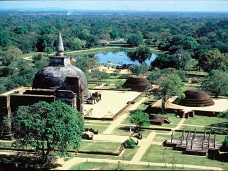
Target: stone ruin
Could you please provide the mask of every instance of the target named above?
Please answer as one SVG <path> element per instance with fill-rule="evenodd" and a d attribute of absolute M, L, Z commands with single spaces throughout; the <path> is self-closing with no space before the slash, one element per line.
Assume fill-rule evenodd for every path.
<path fill-rule="evenodd" d="M 83 105 L 86 100 L 91 97 L 88 88 L 87 80 L 83 71 L 73 65 L 69 57 L 63 55 L 64 49 L 61 35 L 59 32 L 58 40 L 56 48 L 56 56 L 49 56 L 49 65 L 39 70 L 34 77 L 32 89 L 29 89 L 23 92 L 19 93 L 19 91 L 10 91 L 0 95 L 0 122 L 7 118 L 10 118 L 15 112 L 18 106 L 27 105 L 31 105 L 40 101 L 45 101 L 49 103 L 53 102 L 56 100 L 61 100 L 75 109 L 79 111 L 83 114 Z M 11 126 L 11 122 L 6 125 L 2 126 L 0 136 L 3 139 L 12 139 L 13 137 Z M 20 90 L 20 88 L 17 89 Z"/>
<path fill-rule="evenodd" d="M 196 130 L 195 128 L 194 132 L 188 131 L 187 135 L 185 135 L 185 131 L 183 130 L 181 137 L 177 138 L 174 138 L 174 134 L 172 131 L 171 138 L 167 140 L 166 139 L 163 143 L 163 146 L 169 147 L 173 147 L 174 150 L 183 151 L 183 153 L 192 155 L 196 155 L 207 156 L 209 152 L 213 151 L 214 152 L 218 152 L 220 148 L 222 145 L 222 143 L 216 139 L 216 133 L 213 134 L 215 135 L 211 135 L 211 133 L 207 134 L 205 130 L 203 134 L 199 135 L 196 134 Z"/>
<path fill-rule="evenodd" d="M 149 114 L 150 125 L 151 124 L 156 125 L 160 125 L 161 126 L 165 123 L 170 124 L 171 123 L 169 119 L 168 118 L 168 117 L 157 116 L 156 114 Z"/>
<path fill-rule="evenodd" d="M 150 87 L 148 88 L 152 87 L 151 83 L 145 78 L 141 77 L 129 77 L 123 85 L 124 88 L 129 88 L 134 91 L 143 91 L 147 88 Z"/>
<path fill-rule="evenodd" d="M 185 98 L 179 102 L 179 105 L 186 106 L 194 107 L 198 107 L 209 106 L 214 105 L 214 102 L 206 92 L 198 90 L 187 90 L 183 93 L 185 94 Z"/>

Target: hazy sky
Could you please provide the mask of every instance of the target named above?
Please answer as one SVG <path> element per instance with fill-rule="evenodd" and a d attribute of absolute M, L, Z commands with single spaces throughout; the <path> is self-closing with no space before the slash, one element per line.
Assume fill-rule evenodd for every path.
<path fill-rule="evenodd" d="M 226 0 L 169 0 L 114 0 L 78 0 L 52 1 L 48 0 L 44 1 L 37 1 L 33 0 L 27 1 L 23 1 L 17 0 L 19 1 L 0 1 L 0 9 L 4 9 L 27 8 L 51 8 L 72 9 L 76 9 L 99 10 L 132 10 L 137 11 L 135 10 L 146 11 L 202 11 L 217 12 L 221 11 L 224 12 L 228 12 L 228 1 Z"/>

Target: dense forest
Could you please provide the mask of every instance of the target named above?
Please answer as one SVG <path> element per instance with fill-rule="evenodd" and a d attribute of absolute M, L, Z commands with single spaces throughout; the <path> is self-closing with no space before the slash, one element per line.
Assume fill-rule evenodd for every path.
<path fill-rule="evenodd" d="M 224 71 L 228 71 L 228 34 L 227 30 L 228 26 L 228 14 L 208 13 L 119 13 L 115 12 L 111 13 L 80 13 L 77 15 L 68 15 L 63 12 L 50 13 L 46 12 L 24 12 L 2 11 L 0 14 L 1 18 L 0 23 L 0 57 L 3 68 L 0 73 L 3 76 L 10 75 L 14 72 L 7 66 L 12 66 L 12 62 L 16 57 L 26 53 L 35 52 L 46 52 L 47 54 L 55 51 L 55 45 L 56 37 L 58 32 L 62 33 L 65 49 L 69 51 L 84 49 L 101 46 L 98 40 L 116 41 L 127 44 L 131 46 L 138 46 L 143 45 L 156 47 L 165 53 L 158 55 L 156 59 L 151 65 L 154 69 L 156 67 L 162 69 L 171 67 L 176 69 L 188 71 L 193 69 L 202 70 L 208 72 L 217 69 Z M 27 68 L 28 71 L 24 71 L 23 61 L 14 65 L 14 67 L 22 68 L 23 71 L 17 70 L 17 72 L 26 72 L 31 73 L 34 68 Z M 43 65 L 39 62 L 38 68 Z M 18 79 L 18 74 L 15 78 Z"/>

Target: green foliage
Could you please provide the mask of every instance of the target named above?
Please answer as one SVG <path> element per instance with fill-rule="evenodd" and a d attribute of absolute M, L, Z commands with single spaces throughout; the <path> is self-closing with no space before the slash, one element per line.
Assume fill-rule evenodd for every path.
<path fill-rule="evenodd" d="M 145 63 L 146 60 L 150 59 L 152 54 L 149 48 L 150 47 L 145 46 L 141 46 L 139 47 L 138 47 L 134 53 L 129 52 L 128 55 L 132 61 L 138 61 L 140 64 Z"/>
<path fill-rule="evenodd" d="M 225 136 L 225 138 L 223 142 L 222 148 L 224 151 L 228 151 L 228 136 Z"/>
<path fill-rule="evenodd" d="M 201 54 L 199 58 L 199 65 L 204 71 L 209 72 L 209 71 L 218 69 L 226 71 L 228 70 L 227 65 L 228 67 L 228 61 L 227 54 L 223 54 L 217 49 L 213 49 L 208 51 L 207 51 Z"/>
<path fill-rule="evenodd" d="M 82 58 L 76 58 L 76 62 L 73 64 L 78 67 L 82 70 L 82 71 L 86 73 L 87 72 L 90 70 L 91 70 L 97 67 L 98 65 L 98 58 L 96 57 L 84 57 Z"/>
<path fill-rule="evenodd" d="M 113 40 L 117 38 L 119 35 L 118 30 L 112 30 L 110 33 L 111 40 L 112 38 Z"/>
<path fill-rule="evenodd" d="M 126 144 L 125 148 L 129 148 L 133 149 L 137 146 L 136 145 L 135 141 L 131 138 L 127 139 L 125 143 L 126 143 Z"/>
<path fill-rule="evenodd" d="M 132 46 L 138 46 L 142 43 L 143 39 L 143 38 L 142 34 L 133 34 L 135 33 L 127 35 L 127 38 L 126 43 L 130 44 Z"/>
<path fill-rule="evenodd" d="M 115 82 L 116 89 L 121 89 L 124 83 L 124 81 L 123 80 L 119 80 Z"/>
<path fill-rule="evenodd" d="M 202 89 L 215 95 L 216 99 L 219 95 L 228 95 L 228 72 L 224 72 L 220 70 L 213 70 L 203 79 L 202 84 Z"/>
<path fill-rule="evenodd" d="M 130 115 L 130 123 L 134 124 L 139 126 L 140 129 L 142 126 L 149 126 L 150 124 L 149 119 L 149 115 L 146 113 L 140 110 L 135 111 L 133 114 Z"/>
<path fill-rule="evenodd" d="M 228 118 L 228 110 L 221 112 L 217 115 L 217 117 L 222 118 Z"/>
<path fill-rule="evenodd" d="M 169 97 L 174 96 L 178 96 L 179 99 L 181 99 L 185 97 L 184 93 L 184 83 L 182 82 L 180 77 L 176 74 L 171 74 L 169 75 L 162 75 L 156 82 L 157 85 L 159 85 L 158 89 L 155 90 L 155 95 L 160 98 L 162 98 L 162 106 L 161 106 L 163 111 L 165 111 L 165 104 L 167 101 Z"/>
<path fill-rule="evenodd" d="M 48 161 L 48 156 L 51 151 L 57 151 L 60 157 L 65 157 L 68 155 L 67 151 L 71 145 L 74 149 L 78 150 L 80 146 L 81 142 L 81 136 L 84 129 L 84 123 L 83 118 L 81 113 L 60 101 L 56 101 L 51 103 L 43 102 L 42 101 L 29 106 L 20 106 L 17 111 L 12 123 L 14 124 L 15 134 L 18 139 L 13 144 L 17 146 L 28 147 L 32 147 L 35 152 L 43 157 L 44 161 Z"/>
<path fill-rule="evenodd" d="M 91 72 L 91 77 L 95 80 L 100 81 L 104 79 L 106 79 L 110 77 L 110 74 L 109 74 L 105 72 L 103 72 L 97 69 L 93 70 Z"/>
<path fill-rule="evenodd" d="M 148 69 L 148 66 L 144 64 L 136 65 L 137 64 L 134 65 L 129 68 L 132 72 L 133 73 L 137 75 L 137 76 L 141 74 L 143 75 L 147 73 Z"/>

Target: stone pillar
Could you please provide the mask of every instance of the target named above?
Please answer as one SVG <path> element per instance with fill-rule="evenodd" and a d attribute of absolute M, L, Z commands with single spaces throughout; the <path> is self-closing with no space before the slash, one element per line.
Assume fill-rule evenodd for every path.
<path fill-rule="evenodd" d="M 171 144 L 173 140 L 173 133 L 172 131 L 171 138 Z"/>

